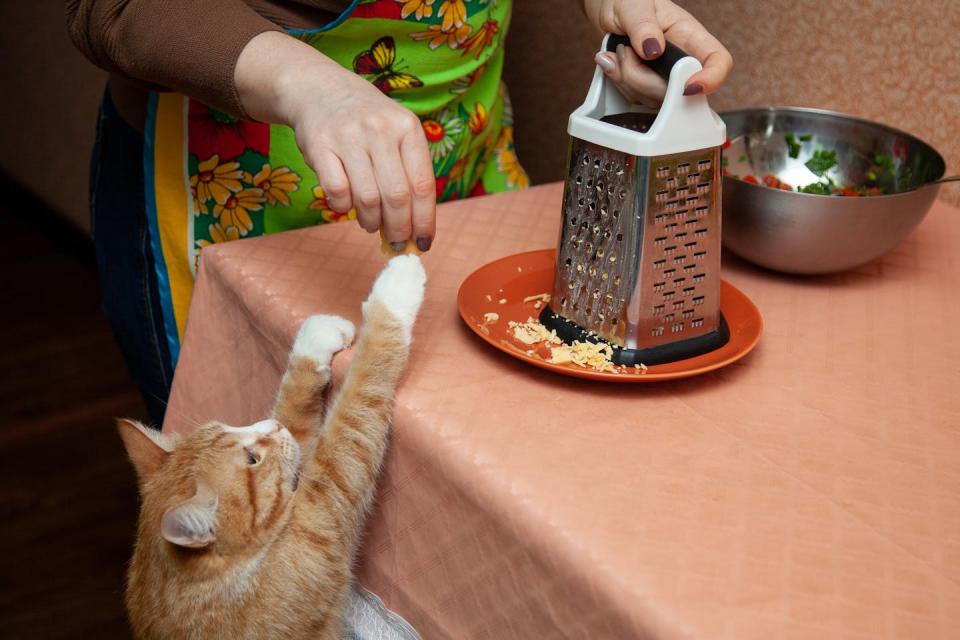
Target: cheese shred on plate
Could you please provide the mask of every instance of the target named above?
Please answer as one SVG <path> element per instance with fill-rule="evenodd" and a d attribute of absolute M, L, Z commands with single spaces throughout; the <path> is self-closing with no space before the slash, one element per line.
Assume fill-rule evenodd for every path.
<path fill-rule="evenodd" d="M 520 322 L 512 321 L 508 322 L 508 326 L 514 338 L 523 344 L 530 345 L 546 342 L 549 344 L 562 344 L 562 341 L 557 336 L 555 331 L 547 330 L 547 328 L 534 318 L 530 317 L 526 322 Z"/>
<path fill-rule="evenodd" d="M 551 356 L 548 362 L 555 364 L 570 364 L 603 372 L 617 373 L 622 370 L 612 363 L 613 349 L 609 344 L 576 341 L 571 345 L 564 344 L 557 335 L 555 331 L 549 330 L 537 320 L 531 317 L 525 322 L 510 321 L 508 325 L 514 339 L 526 345 L 546 343 L 550 350 Z"/>

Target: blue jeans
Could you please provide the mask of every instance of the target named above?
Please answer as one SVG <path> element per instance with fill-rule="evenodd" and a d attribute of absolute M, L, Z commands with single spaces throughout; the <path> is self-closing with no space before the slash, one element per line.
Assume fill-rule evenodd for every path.
<path fill-rule="evenodd" d="M 173 376 L 173 366 L 166 340 L 145 211 L 143 158 L 144 138 L 121 117 L 112 103 L 108 88 L 98 111 L 97 136 L 91 162 L 89 193 L 91 223 L 102 296 L 101 306 L 110 323 L 133 380 L 142 395 L 152 421 L 157 428 L 161 428 Z"/>

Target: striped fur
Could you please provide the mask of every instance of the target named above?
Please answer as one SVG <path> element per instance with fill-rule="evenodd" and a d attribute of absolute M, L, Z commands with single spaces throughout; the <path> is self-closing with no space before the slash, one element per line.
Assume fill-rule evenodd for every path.
<path fill-rule="evenodd" d="M 378 282 L 388 276 L 406 283 L 400 292 L 390 283 L 391 294 L 379 294 L 376 287 L 364 307 L 364 324 L 351 367 L 338 394 L 325 414 L 324 393 L 330 377 L 331 339 L 341 348 L 353 337 L 340 319 L 341 336 L 318 334 L 324 347 L 311 350 L 307 340 L 298 338 L 279 390 L 273 416 L 282 427 L 272 432 L 229 432 L 214 422 L 176 441 L 168 454 L 136 424 L 121 420 L 119 428 L 140 480 L 142 505 L 135 551 L 129 572 L 127 602 L 135 637 L 144 639 L 193 638 L 265 639 L 276 638 L 337 639 L 340 611 L 351 576 L 351 567 L 387 444 L 395 393 L 408 358 L 410 328 L 423 294 L 423 266 L 404 257 L 392 260 Z M 314 317 L 303 330 L 330 331 L 335 320 Z M 396 296 L 404 295 L 402 308 L 397 307 Z"/>

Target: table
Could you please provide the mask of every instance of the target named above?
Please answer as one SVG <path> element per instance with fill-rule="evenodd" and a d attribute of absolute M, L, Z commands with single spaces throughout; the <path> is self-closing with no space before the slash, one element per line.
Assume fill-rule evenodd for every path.
<path fill-rule="evenodd" d="M 554 245 L 563 186 L 554 183 L 517 193 L 443 204 L 438 213 L 438 243 L 423 259 L 430 278 L 408 371 L 397 401 L 391 445 L 357 573 L 359 579 L 429 639 L 660 638 L 955 638 L 960 599 L 960 324 L 960 211 L 939 202 L 912 236 L 882 259 L 839 276 L 797 278 L 762 271 L 725 254 L 723 276 L 750 296 L 765 317 L 765 333 L 753 354 L 729 367 L 695 379 L 648 385 L 606 385 L 561 377 L 526 366 L 486 346 L 461 324 L 454 300 L 460 281 L 475 268 L 502 255 Z M 296 329 L 309 313 L 337 313 L 358 322 L 360 306 L 383 262 L 377 241 L 353 225 L 331 225 L 206 248 L 164 430 L 184 431 L 209 418 L 247 425 L 268 412 Z M 351 353 L 335 358 L 334 380 L 343 378 Z"/>

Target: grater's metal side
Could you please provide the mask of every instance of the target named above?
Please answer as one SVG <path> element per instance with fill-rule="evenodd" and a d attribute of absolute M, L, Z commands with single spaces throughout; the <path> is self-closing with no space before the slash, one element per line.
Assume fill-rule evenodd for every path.
<path fill-rule="evenodd" d="M 719 309 L 721 228 L 720 211 L 720 147 L 716 147 L 670 155 L 648 157 L 634 156 L 572 137 L 551 309 L 556 315 L 626 350 L 647 350 L 716 333 L 722 323 Z M 628 128 L 642 130 L 650 120 L 647 114 L 623 114 L 605 119 Z"/>

